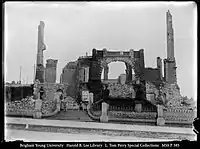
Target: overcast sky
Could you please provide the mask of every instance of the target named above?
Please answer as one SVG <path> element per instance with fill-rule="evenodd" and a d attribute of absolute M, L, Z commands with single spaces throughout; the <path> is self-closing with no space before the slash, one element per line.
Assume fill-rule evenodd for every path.
<path fill-rule="evenodd" d="M 196 98 L 197 74 L 196 55 L 197 51 L 196 44 L 196 27 L 196 13 L 197 9 L 195 3 L 132 3 L 128 2 L 124 3 L 83 2 L 73 3 L 56 3 L 44 2 L 37 3 L 31 2 L 27 3 L 9 3 L 7 2 L 5 6 L 5 81 L 19 80 L 20 66 L 22 66 L 22 78 L 24 81 L 28 79 L 29 83 L 33 81 L 34 65 L 36 63 L 37 41 L 37 30 L 40 20 L 44 21 L 45 25 L 44 32 L 44 41 L 47 48 L 44 52 L 44 61 L 46 65 L 46 59 L 52 58 L 58 60 L 57 73 L 57 82 L 59 80 L 62 69 L 69 61 L 75 61 L 78 57 L 83 55 L 87 52 L 91 55 L 93 48 L 100 49 L 106 48 L 109 50 L 121 50 L 125 51 L 131 49 L 137 50 L 144 49 L 145 63 L 145 67 L 156 67 L 156 57 L 166 58 L 167 53 L 166 38 L 166 13 L 169 8 L 173 18 L 173 22 L 175 47 L 175 55 L 177 67 L 177 73 L 178 83 L 181 89 L 181 94 Z M 109 78 L 115 78 L 120 74 L 126 71 L 123 63 L 111 63 L 110 66 Z"/>

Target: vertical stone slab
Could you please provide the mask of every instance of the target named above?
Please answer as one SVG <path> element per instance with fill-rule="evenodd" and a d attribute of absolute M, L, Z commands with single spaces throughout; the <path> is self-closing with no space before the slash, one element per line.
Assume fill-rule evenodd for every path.
<path fill-rule="evenodd" d="M 42 111 L 41 113 L 42 109 L 42 100 L 38 98 L 37 100 L 36 98 L 35 105 L 35 113 L 33 114 L 33 118 L 40 119 L 41 119 L 42 115 Z"/>
<path fill-rule="evenodd" d="M 61 101 L 60 102 L 60 97 L 61 93 L 56 92 L 54 95 L 54 102 L 56 102 L 56 107 L 57 111 L 60 111 Z"/>
<path fill-rule="evenodd" d="M 89 102 L 92 103 L 93 103 L 93 97 L 94 99 L 93 94 L 94 93 L 89 93 Z"/>
<path fill-rule="evenodd" d="M 157 125 L 161 126 L 164 125 L 165 125 L 165 121 L 163 115 L 163 106 L 161 105 L 157 105 L 157 116 L 158 114 L 157 121 Z"/>
<path fill-rule="evenodd" d="M 102 113 L 100 118 L 100 122 L 104 122 L 102 123 L 108 122 L 108 107 L 107 103 L 103 102 L 102 105 Z"/>
<path fill-rule="evenodd" d="M 56 83 L 56 74 L 57 64 L 58 60 L 49 59 L 45 62 L 48 62 L 46 63 L 45 74 L 45 82 L 48 83 Z"/>

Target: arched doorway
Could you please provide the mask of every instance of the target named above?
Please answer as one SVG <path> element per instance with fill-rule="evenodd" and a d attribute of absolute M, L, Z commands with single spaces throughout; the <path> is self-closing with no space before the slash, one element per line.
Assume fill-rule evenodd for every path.
<path fill-rule="evenodd" d="M 107 80 L 108 82 L 118 83 L 118 82 L 120 75 L 125 75 L 126 73 L 126 66 L 124 62 L 120 62 L 116 61 L 118 62 L 113 62 L 108 64 L 108 78 L 106 78 L 108 79 L 104 78 L 105 71 L 104 73 L 105 70 L 103 68 L 102 72 L 101 77 L 102 82 Z"/>
<path fill-rule="evenodd" d="M 130 64 L 125 61 L 115 60 L 114 61 L 110 61 L 107 63 L 103 65 L 102 70 L 101 77 L 101 81 L 103 84 L 107 84 L 110 91 L 110 97 L 116 98 L 135 98 L 135 94 L 134 97 L 132 95 L 134 88 L 132 83 L 135 73 L 134 75 L 134 70 Z"/>
<path fill-rule="evenodd" d="M 127 84 L 134 80 L 135 80 L 135 73 L 133 68 L 132 70 L 132 68 L 128 63 L 120 61 L 115 61 L 113 62 L 109 62 L 111 63 L 107 64 L 108 68 L 107 66 L 107 73 L 106 75 L 105 72 L 105 67 L 102 68 L 101 77 L 101 81 L 107 83 L 105 82 L 121 83 L 119 82 L 120 78 L 121 77 L 125 79 L 125 83 Z M 107 78 L 106 76 L 107 75 Z"/>

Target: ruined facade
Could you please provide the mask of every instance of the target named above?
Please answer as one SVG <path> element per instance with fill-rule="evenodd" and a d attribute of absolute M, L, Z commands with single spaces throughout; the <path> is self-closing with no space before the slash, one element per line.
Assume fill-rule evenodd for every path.
<path fill-rule="evenodd" d="M 161 96 L 165 95 L 165 101 L 171 103 L 173 100 L 177 102 L 181 100 L 180 90 L 177 84 L 176 71 L 176 63 L 174 53 L 174 33 L 172 23 L 172 16 L 170 12 L 166 12 L 167 36 L 167 57 L 163 60 L 158 56 L 156 60 L 157 64 L 157 68 L 149 68 L 145 67 L 144 58 L 144 49 L 137 50 L 131 49 L 127 51 L 110 51 L 105 48 L 101 50 L 93 49 L 92 56 L 86 56 L 78 58 L 77 68 L 77 78 L 76 82 L 77 88 L 82 88 L 80 87 L 86 85 L 88 90 L 94 94 L 94 96 L 99 94 L 101 90 L 103 84 L 108 84 L 109 88 L 115 91 L 117 96 L 118 95 L 124 98 L 124 94 L 131 98 L 131 87 L 137 93 L 136 84 L 143 86 L 143 92 L 145 99 L 153 103 L 153 104 L 157 104 L 157 100 Z M 116 61 L 120 61 L 125 63 L 126 67 L 126 74 L 119 77 L 119 79 L 111 80 L 108 79 L 108 75 L 109 69 L 108 64 Z M 84 80 L 86 74 L 90 73 L 89 74 L 89 78 Z M 103 75 L 103 80 L 101 80 L 101 75 Z M 162 73 L 162 69 L 164 69 L 164 74 Z M 124 86 L 130 86 L 126 89 Z M 89 72 L 85 70 L 88 68 Z M 135 73 L 133 78 L 133 72 Z"/>
<path fill-rule="evenodd" d="M 174 32 L 172 24 L 172 16 L 170 12 L 166 12 L 167 36 L 167 57 L 163 60 L 159 57 L 155 60 L 157 63 L 157 67 L 153 68 L 145 67 L 144 56 L 144 49 L 132 49 L 125 51 L 111 51 L 105 48 L 101 50 L 99 49 L 93 49 L 91 57 L 86 54 L 86 56 L 79 57 L 76 61 L 67 63 L 63 69 L 60 78 L 60 83 L 68 85 L 68 95 L 75 98 L 81 98 L 81 90 L 88 90 L 89 92 L 94 94 L 94 101 L 99 100 L 101 96 L 101 93 L 103 84 L 108 84 L 112 97 L 127 98 L 138 98 L 139 91 L 144 99 L 150 102 L 155 105 L 158 103 L 158 99 L 164 98 L 163 104 L 169 105 L 169 103 L 174 103 L 174 105 L 179 105 L 174 102 L 181 104 L 179 101 L 183 98 L 180 94 L 180 90 L 177 84 L 176 71 L 176 63 L 174 53 Z M 41 83 L 43 79 L 47 83 L 55 83 L 56 75 L 56 70 L 57 60 L 48 59 L 45 70 L 45 77 L 42 77 L 42 71 L 36 71 L 36 79 L 37 77 Z M 108 77 L 109 69 L 108 64 L 116 61 L 124 62 L 126 67 L 126 74 L 124 74 L 115 79 L 109 80 Z M 45 48 L 43 41 L 44 23 L 40 22 L 38 34 L 38 55 L 37 60 L 38 68 L 43 66 L 43 51 Z M 103 75 L 103 80 L 101 80 L 101 75 Z M 164 74 L 162 73 L 162 69 L 164 69 Z"/>
<path fill-rule="evenodd" d="M 62 72 L 60 78 L 60 83 L 63 84 L 67 84 L 69 86 L 67 92 L 69 96 L 75 97 L 76 91 L 76 83 L 77 67 L 77 61 L 73 62 L 69 62 L 62 70 Z"/>

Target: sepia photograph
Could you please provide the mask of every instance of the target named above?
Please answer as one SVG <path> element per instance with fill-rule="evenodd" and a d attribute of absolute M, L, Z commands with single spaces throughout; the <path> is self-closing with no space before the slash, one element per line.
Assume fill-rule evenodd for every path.
<path fill-rule="evenodd" d="M 4 115 L 5 119 L 4 128 L 4 142 L 20 140 L 24 142 L 49 142 L 48 144 L 20 144 L 20 148 L 35 147 L 101 147 L 124 147 L 128 148 L 137 147 L 178 147 L 178 144 L 164 144 L 160 145 L 152 142 L 164 142 L 188 140 L 197 142 L 197 133 L 194 129 L 193 123 L 197 115 L 197 4 L 193 2 L 4 2 L 4 62 Z M 108 144 L 94 143 L 101 142 L 139 142 L 132 144 Z M 73 142 L 75 144 L 54 144 L 50 142 Z M 77 142 L 94 142 L 81 144 Z M 145 144 L 140 142 L 151 142 L 151 144 Z"/>

